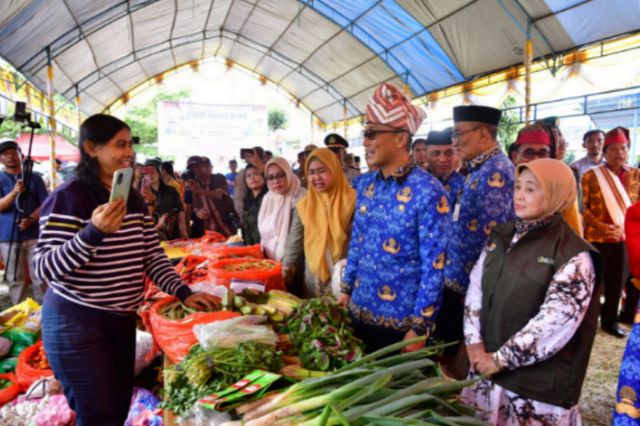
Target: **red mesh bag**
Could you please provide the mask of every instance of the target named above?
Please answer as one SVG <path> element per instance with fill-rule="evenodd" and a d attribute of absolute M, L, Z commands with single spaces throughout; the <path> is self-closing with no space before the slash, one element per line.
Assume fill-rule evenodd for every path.
<path fill-rule="evenodd" d="M 160 313 L 162 307 L 177 300 L 175 297 L 167 297 L 154 303 L 148 311 L 141 312 L 143 320 L 147 329 L 152 335 L 156 346 L 153 350 L 154 354 L 158 347 L 172 362 L 177 363 L 181 362 L 188 353 L 192 346 L 197 343 L 197 339 L 192 330 L 194 325 L 201 324 L 207 324 L 212 322 L 230 319 L 240 316 L 240 314 L 228 311 L 208 312 L 196 312 L 180 320 L 170 320 L 164 317 Z"/>
<path fill-rule="evenodd" d="M 42 378 L 54 376 L 54 372 L 50 368 L 39 368 L 34 365 L 37 361 L 37 357 L 45 357 L 42 347 L 42 341 L 38 341 L 38 342 L 22 351 L 19 356 L 15 371 L 17 381 L 22 391 L 26 391 L 33 383 Z M 48 367 L 48 363 L 45 364 Z"/>
<path fill-rule="evenodd" d="M 279 262 L 268 259 L 241 258 L 235 259 L 226 259 L 220 260 L 211 265 L 211 274 L 217 284 L 222 285 L 229 286 L 233 279 L 245 281 L 257 281 L 265 283 L 265 291 L 276 290 L 286 290 L 282 277 L 282 266 Z M 256 267 L 251 267 L 253 263 Z"/>
<path fill-rule="evenodd" d="M 5 388 L 0 390 L 0 407 L 12 401 L 20 394 L 21 390 L 20 386 L 17 382 L 16 376 L 12 373 L 5 374 L 0 374 L 0 378 L 12 382 L 12 384 Z"/>

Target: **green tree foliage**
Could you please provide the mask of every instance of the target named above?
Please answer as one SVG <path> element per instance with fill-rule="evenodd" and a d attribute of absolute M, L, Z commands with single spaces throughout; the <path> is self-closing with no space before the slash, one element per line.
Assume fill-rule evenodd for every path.
<path fill-rule="evenodd" d="M 140 137 L 140 144 L 135 148 L 137 152 L 141 153 L 148 157 L 154 157 L 158 156 L 157 140 L 158 138 L 157 123 L 157 106 L 158 102 L 167 101 L 175 101 L 189 99 L 191 95 L 191 91 L 186 89 L 175 92 L 160 92 L 146 105 L 141 107 L 135 106 L 128 107 L 123 120 L 130 126 L 132 135 Z"/>
<path fill-rule="evenodd" d="M 517 110 L 506 110 L 516 105 L 516 100 L 514 96 L 510 95 L 505 98 L 505 99 L 499 108 L 503 111 L 499 124 L 498 133 L 498 141 L 506 153 L 508 150 L 508 146 L 515 141 L 519 130 L 524 126 L 520 122 L 519 115 Z"/>
<path fill-rule="evenodd" d="M 576 159 L 576 154 L 573 152 L 569 152 L 565 155 L 564 162 L 568 164 L 569 164 L 573 163 Z"/>
<path fill-rule="evenodd" d="M 268 126 L 270 130 L 275 132 L 280 129 L 286 129 L 287 125 L 288 118 L 285 112 L 277 108 L 270 108 L 268 111 Z"/>

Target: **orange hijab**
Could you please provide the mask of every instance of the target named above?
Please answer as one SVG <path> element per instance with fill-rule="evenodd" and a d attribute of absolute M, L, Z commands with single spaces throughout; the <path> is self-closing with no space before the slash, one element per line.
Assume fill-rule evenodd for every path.
<path fill-rule="evenodd" d="M 334 263 L 341 257 L 344 244 L 349 236 L 347 233 L 353 218 L 356 202 L 356 192 L 349 184 L 344 174 L 342 167 L 335 154 L 327 148 L 320 148 L 311 152 L 306 162 L 307 180 L 309 181 L 308 171 L 311 161 L 320 160 L 330 171 L 333 177 L 332 185 L 327 191 L 322 193 L 318 191 L 310 184 L 307 194 L 295 205 L 304 228 L 304 251 L 307 263 L 312 273 L 318 277 L 323 283 L 328 281 L 331 273 L 325 257 L 329 253 Z"/>

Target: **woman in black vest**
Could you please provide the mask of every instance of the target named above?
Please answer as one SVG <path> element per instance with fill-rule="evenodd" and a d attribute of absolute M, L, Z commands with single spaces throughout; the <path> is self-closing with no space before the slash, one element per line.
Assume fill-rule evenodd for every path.
<path fill-rule="evenodd" d="M 576 200 L 576 189 L 574 177 L 569 167 L 559 160 L 541 159 L 517 167 L 514 200 L 517 220 L 495 227 L 482 254 L 472 272 L 466 299 L 464 326 L 465 337 L 472 373 L 485 376 L 477 384 L 463 391 L 463 399 L 478 408 L 478 417 L 495 425 L 577 425 L 581 422 L 577 404 L 588 363 L 597 324 L 598 300 L 595 296 L 601 268 L 600 257 L 593 247 L 573 232 L 559 213 Z"/>

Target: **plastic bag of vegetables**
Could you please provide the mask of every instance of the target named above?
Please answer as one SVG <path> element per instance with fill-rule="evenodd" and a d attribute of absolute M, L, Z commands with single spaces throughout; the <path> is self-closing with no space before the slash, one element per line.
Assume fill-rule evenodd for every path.
<path fill-rule="evenodd" d="M 242 258 L 228 258 L 216 262 L 211 265 L 211 274 L 214 278 L 216 284 L 221 285 L 229 286 L 232 280 L 247 281 L 256 281 L 264 283 L 266 291 L 275 290 L 286 290 L 282 278 L 282 265 L 278 262 L 268 259 Z"/>
<path fill-rule="evenodd" d="M 275 346 L 278 338 L 275 332 L 269 327 L 265 325 L 266 317 L 257 315 L 248 315 L 245 316 L 207 324 L 201 324 L 193 327 L 193 331 L 197 338 L 201 346 L 205 350 L 210 350 L 215 347 L 228 348 L 234 347 L 240 343 L 251 341 Z"/>
<path fill-rule="evenodd" d="M 228 311 L 204 312 L 193 311 L 181 304 L 177 298 L 167 297 L 154 303 L 150 310 L 141 313 L 145 325 L 153 336 L 154 342 L 171 361 L 175 363 L 181 362 L 195 343 L 197 343 L 197 339 L 193 332 L 193 325 L 204 324 L 237 317 L 241 314 Z"/>
<path fill-rule="evenodd" d="M 17 383 L 17 379 L 13 373 L 9 373 L 7 374 L 0 374 L 0 406 L 4 405 L 12 401 L 17 397 L 21 390 L 19 384 Z"/>
<path fill-rule="evenodd" d="M 25 391 L 36 381 L 42 378 L 51 377 L 55 374 L 50 367 L 47 360 L 42 341 L 39 341 L 34 345 L 27 348 L 20 354 L 16 368 L 16 374 L 17 380 L 22 390 Z"/>

